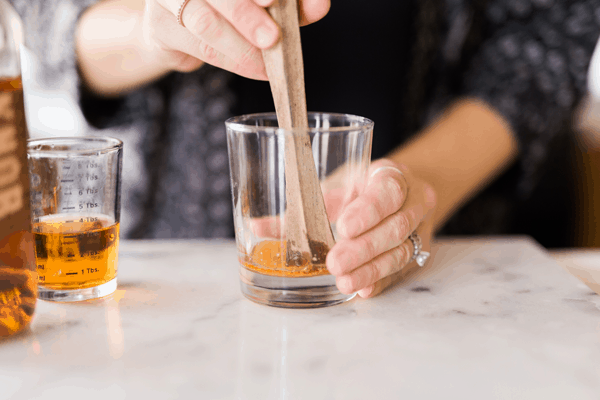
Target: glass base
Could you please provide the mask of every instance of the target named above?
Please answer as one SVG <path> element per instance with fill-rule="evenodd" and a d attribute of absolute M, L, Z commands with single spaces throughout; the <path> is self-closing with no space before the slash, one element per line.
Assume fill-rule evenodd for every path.
<path fill-rule="evenodd" d="M 112 280 L 99 286 L 84 289 L 62 290 L 51 289 L 40 286 L 38 286 L 38 298 L 42 300 L 65 302 L 73 302 L 94 299 L 106 296 L 111 294 L 117 289 L 117 277 Z"/>
<path fill-rule="evenodd" d="M 290 308 L 313 308 L 330 306 L 346 302 L 354 297 L 355 293 L 348 295 L 340 293 L 335 284 L 335 277 L 331 275 L 323 275 L 312 277 L 291 278 L 266 275 L 254 272 L 240 266 L 241 290 L 244 296 L 257 303 L 275 307 Z"/>

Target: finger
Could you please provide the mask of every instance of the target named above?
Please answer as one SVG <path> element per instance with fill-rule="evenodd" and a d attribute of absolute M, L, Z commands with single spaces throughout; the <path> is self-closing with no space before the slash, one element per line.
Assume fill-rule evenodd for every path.
<path fill-rule="evenodd" d="M 327 174 L 326 178 L 320 182 L 326 209 L 329 219 L 333 222 L 337 221 L 345 207 L 358 197 L 364 191 L 367 181 L 361 168 L 356 168 L 346 163 L 334 169 L 331 173 Z"/>
<path fill-rule="evenodd" d="M 223 69 L 248 78 L 258 80 L 268 80 L 264 66 L 260 67 L 253 65 L 245 65 L 239 64 L 230 58 L 206 44 L 194 39 L 194 41 L 189 43 L 182 41 L 172 44 L 183 50 L 171 50 L 171 56 L 173 65 L 172 68 L 181 72 L 188 72 L 197 69 L 204 62 Z"/>
<path fill-rule="evenodd" d="M 172 51 L 170 53 L 172 69 L 181 72 L 192 72 L 200 67 L 205 63 L 202 60 L 180 51 Z"/>
<path fill-rule="evenodd" d="M 277 25 L 270 16 L 266 10 L 255 3 L 251 0 L 206 0 L 212 7 L 224 16 L 239 33 L 251 43 L 259 48 L 264 49 L 271 47 L 278 40 L 279 34 L 279 29 Z"/>
<path fill-rule="evenodd" d="M 348 294 L 353 293 L 364 289 L 367 291 L 370 286 L 383 279 L 401 270 L 404 266 L 408 264 L 412 256 L 413 246 L 411 241 L 407 240 L 397 247 L 382 254 L 348 274 L 343 275 L 336 278 L 336 284 L 341 293 Z"/>
<path fill-rule="evenodd" d="M 364 192 L 348 205 L 342 213 L 337 223 L 337 230 L 344 237 L 349 238 L 353 238 L 370 229 L 386 218 L 399 210 L 402 206 L 407 196 L 408 188 L 408 183 L 406 178 L 407 172 L 404 176 L 399 170 L 389 169 L 383 170 L 372 177 Z"/>
<path fill-rule="evenodd" d="M 318 21 L 324 17 L 329 11 L 331 5 L 329 0 L 300 0 L 300 25 L 306 25 Z"/>
<path fill-rule="evenodd" d="M 419 203 L 408 208 L 404 211 L 398 212 L 385 219 L 381 224 L 356 238 L 340 241 L 332 248 L 328 255 L 326 260 L 328 269 L 331 274 L 337 276 L 345 275 L 369 262 L 371 260 L 386 252 L 395 248 L 407 240 L 408 236 L 416 229 L 425 216 L 427 211 L 423 205 Z"/>
<path fill-rule="evenodd" d="M 362 289 L 357 292 L 360 297 L 365 299 L 375 297 L 389 287 L 394 285 L 399 282 L 406 279 L 413 273 L 418 270 L 416 263 L 409 263 L 403 268 L 399 271 L 395 273 L 389 275 L 383 278 L 374 284 Z"/>
<path fill-rule="evenodd" d="M 170 43 L 174 48 L 199 58 L 211 64 L 234 72 L 243 71 L 242 75 L 251 77 L 257 75 L 266 77 L 261 51 L 247 40 L 238 32 L 233 27 L 220 13 L 203 0 L 191 0 L 186 4 L 182 14 L 182 18 L 185 28 L 175 23 L 177 30 L 181 32 L 186 30 L 192 33 L 196 40 L 190 37 L 182 38 L 180 33 L 178 42 L 173 41 L 174 37 L 163 39 Z M 169 11 L 176 16 L 179 6 L 179 0 L 164 0 Z"/>
<path fill-rule="evenodd" d="M 369 286 L 358 291 L 358 295 L 363 298 L 370 298 L 376 296 L 387 288 L 394 285 L 399 282 L 407 279 L 422 268 L 415 262 L 410 262 L 397 272 L 392 273 Z M 423 250 L 430 251 L 431 224 L 425 223 L 426 224 L 419 227 L 419 232 L 422 236 Z M 414 246 L 411 240 L 411 259 L 414 252 Z"/>
<path fill-rule="evenodd" d="M 344 203 L 345 204 L 347 189 L 342 187 L 340 188 L 334 188 L 323 194 L 324 201 L 326 212 L 330 221 L 330 222 L 334 222 L 339 217 L 339 213 L 343 210 Z"/>
<path fill-rule="evenodd" d="M 367 299 L 365 298 L 370 298 L 375 290 L 375 284 L 368 286 L 365 288 L 358 291 L 357 294 L 362 298 Z"/>
<path fill-rule="evenodd" d="M 189 6 L 196 17 L 189 16 L 184 18 L 196 18 L 196 22 L 189 21 L 195 30 L 204 30 L 205 36 L 191 34 L 191 30 L 183 27 L 178 24 L 171 10 L 153 2 L 147 2 L 149 20 L 146 24 L 151 32 L 146 33 L 171 57 L 174 63 L 185 61 L 184 65 L 190 61 L 180 55 L 181 52 L 215 66 L 252 79 L 268 80 L 260 50 L 250 44 L 243 38 L 225 20 L 221 30 L 220 25 L 223 21 L 213 9 L 202 0 L 191 0 L 186 6 L 184 14 L 188 13 Z M 228 41 L 227 34 L 233 30 L 234 39 Z M 177 64 L 172 67 L 178 70 L 185 70 L 187 66 L 178 66 Z M 207 24 L 213 26 L 208 28 L 199 26 L 203 24 Z M 170 0 L 168 7 L 173 7 L 174 0 Z M 208 17 L 202 17 L 202 13 L 207 13 Z"/>

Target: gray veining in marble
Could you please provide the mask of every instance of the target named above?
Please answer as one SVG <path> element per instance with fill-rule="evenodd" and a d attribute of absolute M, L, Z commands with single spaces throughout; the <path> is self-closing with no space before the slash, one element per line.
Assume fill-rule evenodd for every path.
<path fill-rule="evenodd" d="M 29 332 L 0 343 L 0 399 L 9 399 L 339 399 L 600 399 L 600 297 L 551 259 L 542 248 L 527 238 L 443 240 L 435 247 L 433 264 L 405 283 L 372 300 L 355 299 L 343 305 L 315 310 L 284 310 L 257 305 L 240 296 L 237 260 L 234 242 L 123 242 L 121 246 L 118 290 L 111 298 L 78 304 L 38 303 L 36 316 Z"/>

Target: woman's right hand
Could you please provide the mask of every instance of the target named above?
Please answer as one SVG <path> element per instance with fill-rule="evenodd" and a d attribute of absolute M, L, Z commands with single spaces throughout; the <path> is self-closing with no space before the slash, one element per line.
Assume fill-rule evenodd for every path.
<path fill-rule="evenodd" d="M 261 51 L 274 45 L 280 36 L 279 28 L 265 9 L 276 0 L 189 0 L 184 6 L 181 16 L 183 26 L 177 22 L 178 11 L 184 0 L 146 0 L 143 16 L 143 30 L 145 40 L 157 57 L 168 69 L 184 72 L 195 70 L 204 62 L 252 79 L 267 80 L 264 64 Z M 299 0 L 301 24 L 305 25 L 317 21 L 327 14 L 330 4 L 330 0 Z"/>

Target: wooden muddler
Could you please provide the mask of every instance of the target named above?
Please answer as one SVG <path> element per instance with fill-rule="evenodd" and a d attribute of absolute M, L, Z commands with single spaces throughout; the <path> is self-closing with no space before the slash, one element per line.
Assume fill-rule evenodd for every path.
<path fill-rule="evenodd" d="M 298 256 L 314 264 L 324 264 L 327 252 L 335 243 L 327 215 L 315 165 L 308 131 L 300 129 L 294 132 L 293 138 L 285 136 L 285 172 L 287 205 L 285 219 L 285 231 L 287 242 L 287 266 L 300 266 Z M 273 48 L 262 51 L 278 118 L 279 127 L 287 130 L 308 127 L 307 110 L 304 83 L 304 76 L 297 0 L 277 0 L 268 10 L 281 29 L 281 39 Z"/>

